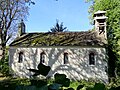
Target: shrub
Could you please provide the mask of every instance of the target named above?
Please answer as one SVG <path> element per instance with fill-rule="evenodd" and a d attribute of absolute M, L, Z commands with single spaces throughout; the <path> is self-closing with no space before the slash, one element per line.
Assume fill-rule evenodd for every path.
<path fill-rule="evenodd" d="M 1 73 L 5 76 L 11 76 L 9 73 L 9 65 L 8 60 L 9 62 L 9 57 L 10 56 L 6 55 L 5 60 L 0 60 L 0 73 Z"/>
<path fill-rule="evenodd" d="M 55 84 L 56 83 L 60 84 L 65 87 L 69 87 L 70 83 L 70 79 L 66 78 L 66 75 L 64 74 L 60 74 L 56 73 L 54 76 L 55 80 Z"/>
<path fill-rule="evenodd" d="M 37 80 L 31 79 L 33 80 L 30 80 L 32 86 L 42 87 L 43 86 L 47 85 L 47 81 L 45 80 Z"/>

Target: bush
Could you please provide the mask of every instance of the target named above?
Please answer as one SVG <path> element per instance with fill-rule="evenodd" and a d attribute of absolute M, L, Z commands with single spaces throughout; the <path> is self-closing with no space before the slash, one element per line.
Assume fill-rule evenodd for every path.
<path fill-rule="evenodd" d="M 47 85 L 47 81 L 45 80 L 37 80 L 31 79 L 33 80 L 30 80 L 32 86 L 42 87 L 43 86 Z"/>
<path fill-rule="evenodd" d="M 119 88 L 120 86 L 120 77 L 116 77 L 118 78 L 111 78 L 110 83 L 107 85 L 108 89 L 113 90 L 115 90 L 115 88 Z"/>
<path fill-rule="evenodd" d="M 54 76 L 55 80 L 55 84 L 56 83 L 60 84 L 65 87 L 69 87 L 70 83 L 70 79 L 66 78 L 66 75 L 64 74 L 60 74 L 56 73 Z"/>
<path fill-rule="evenodd" d="M 9 73 L 9 65 L 8 60 L 9 62 L 9 57 L 10 56 L 6 55 L 5 60 L 0 60 L 0 73 L 1 73 L 5 76 L 11 76 Z"/>
<path fill-rule="evenodd" d="M 72 81 L 71 80 L 69 88 L 70 87 L 75 89 L 73 90 L 77 90 L 77 87 L 81 84 L 77 81 Z"/>

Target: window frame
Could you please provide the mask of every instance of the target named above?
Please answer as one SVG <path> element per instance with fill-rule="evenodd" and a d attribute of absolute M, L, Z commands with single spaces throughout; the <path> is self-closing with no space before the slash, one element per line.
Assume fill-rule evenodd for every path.
<path fill-rule="evenodd" d="M 94 52 L 90 52 L 89 55 L 89 65 L 91 66 L 95 66 L 96 64 L 96 57 Z M 90 56 L 93 55 L 92 57 Z M 95 60 L 92 60 L 93 59 Z"/>
<path fill-rule="evenodd" d="M 66 51 L 63 55 L 63 64 L 68 64 L 69 59 L 68 54 Z"/>
<path fill-rule="evenodd" d="M 40 55 L 40 63 L 43 63 L 41 64 L 45 63 L 46 58 L 45 54 L 46 56 L 45 52 L 41 52 Z"/>
<path fill-rule="evenodd" d="M 24 53 L 22 51 L 18 53 L 18 63 L 22 63 L 24 59 Z"/>

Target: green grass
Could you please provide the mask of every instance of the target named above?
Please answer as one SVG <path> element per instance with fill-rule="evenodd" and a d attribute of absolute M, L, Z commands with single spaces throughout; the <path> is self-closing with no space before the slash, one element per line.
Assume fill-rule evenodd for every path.
<path fill-rule="evenodd" d="M 76 90 L 76 88 L 81 84 L 77 81 L 72 81 L 74 82 L 71 82 L 69 87 L 74 89 L 75 90 Z"/>

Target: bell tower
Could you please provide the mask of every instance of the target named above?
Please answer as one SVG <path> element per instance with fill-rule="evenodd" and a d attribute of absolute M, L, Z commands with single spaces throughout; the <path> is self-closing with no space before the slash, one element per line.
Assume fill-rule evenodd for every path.
<path fill-rule="evenodd" d="M 105 16 L 106 12 L 107 11 L 98 11 L 94 13 L 94 20 L 95 30 L 97 34 L 97 36 L 103 39 L 107 39 L 106 26 L 106 19 L 109 18 Z"/>

